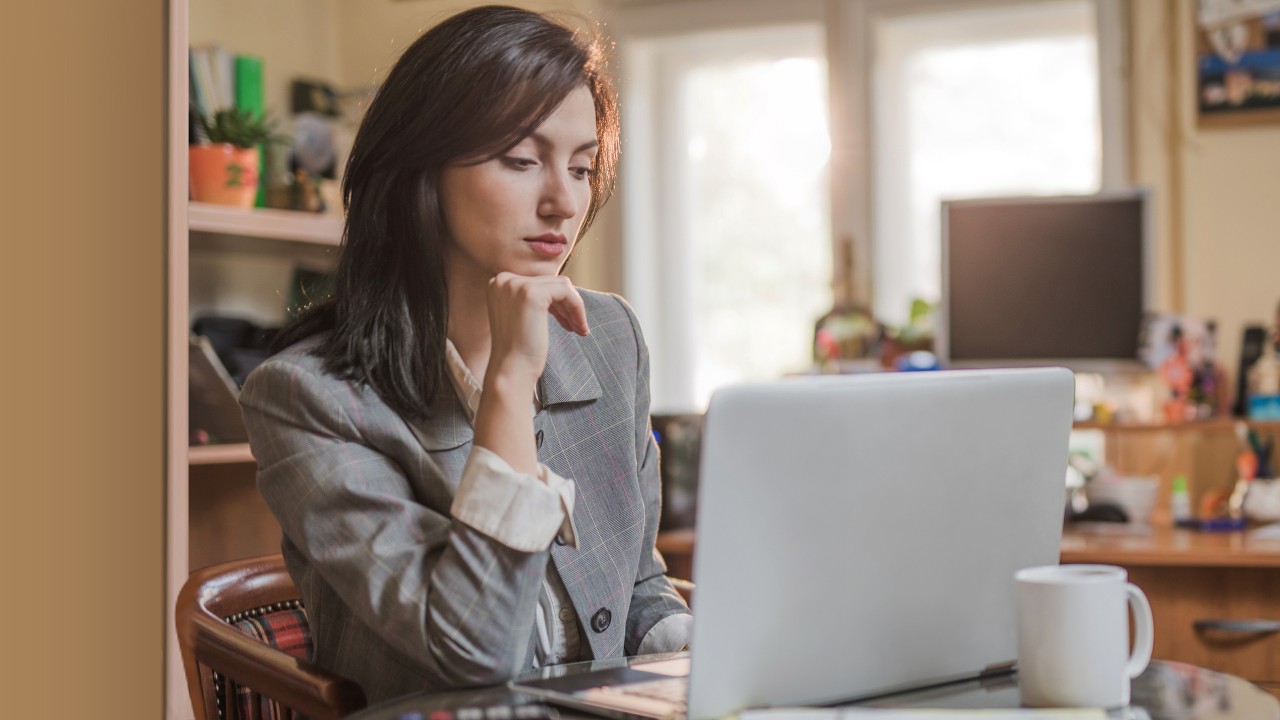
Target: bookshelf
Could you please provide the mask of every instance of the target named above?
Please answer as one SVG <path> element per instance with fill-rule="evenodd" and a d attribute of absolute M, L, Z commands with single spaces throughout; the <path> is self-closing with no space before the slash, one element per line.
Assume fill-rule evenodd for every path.
<path fill-rule="evenodd" d="M 1266 421 L 1248 420 L 1231 417 L 1216 418 L 1176 423 L 1160 422 L 1116 422 L 1110 423 L 1088 422 L 1078 422 L 1073 425 L 1074 430 L 1099 430 L 1118 433 L 1135 432 L 1143 433 L 1176 432 L 1193 433 L 1234 431 L 1237 423 L 1244 422 L 1247 426 L 1260 432 L 1271 433 L 1280 433 L 1280 421 Z"/>
<path fill-rule="evenodd" d="M 288 84 L 294 76 L 339 79 L 342 74 L 336 35 L 297 29 L 334 23 L 341 9 L 295 0 L 260 7 L 253 3 L 226 4 L 207 0 L 168 0 L 168 93 L 167 288 L 167 477 L 165 717 L 178 720 L 191 719 L 193 710 L 177 645 L 172 614 L 178 593 L 192 569 L 224 561 L 279 551 L 279 529 L 256 489 L 256 465 L 248 444 L 188 446 L 188 337 L 193 317 L 206 313 L 244 317 L 266 327 L 283 324 L 293 267 L 332 270 L 342 238 L 343 224 L 341 216 L 268 209 L 241 209 L 188 201 L 188 123 L 190 60 L 188 48 L 214 45 L 263 59 L 266 110 L 283 123 L 279 131 L 289 134 Z M 378 4 L 382 12 L 393 12 L 396 6 Z"/>
<path fill-rule="evenodd" d="M 343 220 L 340 216 L 270 209 L 257 209 L 247 210 L 204 203 L 192 202 L 188 206 L 188 227 L 190 232 L 262 240 L 282 240 L 323 246 L 336 247 L 340 244 L 343 230 Z"/>
<path fill-rule="evenodd" d="M 220 445 L 194 446 L 188 448 L 188 466 L 222 464 L 254 463 L 254 459 L 248 443 L 235 443 Z"/>

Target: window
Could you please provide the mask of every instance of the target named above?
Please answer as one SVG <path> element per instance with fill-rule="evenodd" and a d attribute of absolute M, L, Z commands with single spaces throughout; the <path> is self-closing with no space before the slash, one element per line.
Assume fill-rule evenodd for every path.
<path fill-rule="evenodd" d="M 940 290 L 940 203 L 943 199 L 1009 195 L 1094 193 L 1102 188 L 1100 99 L 1097 26 L 1092 0 L 1067 0 L 957 9 L 875 19 L 873 27 L 874 49 L 872 82 L 874 307 L 880 319 L 896 324 L 906 320 L 912 298 L 937 301 Z"/>
<path fill-rule="evenodd" d="M 626 289 L 647 330 L 653 359 L 653 403 L 655 411 L 701 410 L 716 387 L 730 382 L 773 378 L 810 367 L 813 322 L 832 306 L 828 176 L 827 81 L 821 26 L 815 24 L 701 33 L 634 43 L 627 58 L 631 74 L 622 107 L 655 109 L 647 119 L 632 111 L 625 124 L 624 192 L 628 193 Z M 655 156 L 636 157 L 638 148 L 658 148 Z"/>
<path fill-rule="evenodd" d="M 912 298 L 939 299 L 940 201 L 949 198 L 1003 195 L 1086 193 L 1124 186 L 1123 4 L 1114 0 L 811 0 L 692 0 L 680 3 L 622 3 L 618 20 L 625 139 L 620 190 L 623 202 L 624 292 L 639 314 L 651 346 L 654 412 L 701 410 L 713 389 L 727 382 L 772 378 L 811 367 L 813 323 L 835 304 L 866 304 L 883 322 L 905 322 Z"/>

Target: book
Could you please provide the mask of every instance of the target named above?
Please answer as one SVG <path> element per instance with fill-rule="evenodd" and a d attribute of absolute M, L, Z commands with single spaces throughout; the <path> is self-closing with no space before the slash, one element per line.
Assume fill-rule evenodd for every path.
<path fill-rule="evenodd" d="M 236 109 L 247 111 L 258 117 L 265 115 L 265 98 L 263 76 L 264 72 L 262 58 L 247 55 L 234 55 L 234 105 Z M 260 148 L 258 173 L 259 181 L 255 202 L 255 207 L 266 207 L 266 166 L 267 148 Z"/>
<path fill-rule="evenodd" d="M 210 117 L 218 111 L 235 107 L 233 56 L 219 46 L 190 47 L 189 55 L 192 101 L 203 115 Z"/>

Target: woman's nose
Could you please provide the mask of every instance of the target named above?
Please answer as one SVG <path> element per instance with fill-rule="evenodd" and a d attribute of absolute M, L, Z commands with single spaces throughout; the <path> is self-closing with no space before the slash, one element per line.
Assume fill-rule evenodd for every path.
<path fill-rule="evenodd" d="M 546 217 L 554 217 L 562 219 L 569 219 L 577 215 L 579 211 L 579 201 L 574 192 L 571 184 L 573 180 L 567 172 L 549 172 L 543 187 L 543 191 L 539 206 L 539 213 Z"/>

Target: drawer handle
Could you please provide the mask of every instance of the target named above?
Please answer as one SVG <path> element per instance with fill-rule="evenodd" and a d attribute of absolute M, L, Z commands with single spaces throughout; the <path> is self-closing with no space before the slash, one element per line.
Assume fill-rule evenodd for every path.
<path fill-rule="evenodd" d="M 1244 620 L 1226 620 L 1218 619 L 1208 620 L 1202 619 L 1194 621 L 1194 626 L 1197 631 L 1203 631 L 1210 630 L 1237 633 L 1262 634 L 1268 634 L 1280 632 L 1280 621 L 1256 619 Z"/>

